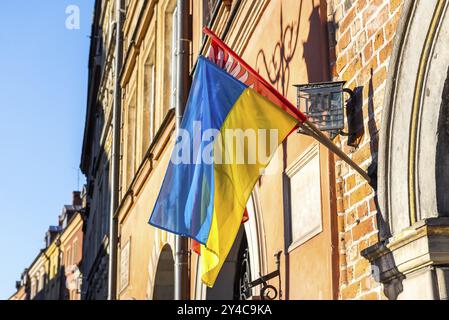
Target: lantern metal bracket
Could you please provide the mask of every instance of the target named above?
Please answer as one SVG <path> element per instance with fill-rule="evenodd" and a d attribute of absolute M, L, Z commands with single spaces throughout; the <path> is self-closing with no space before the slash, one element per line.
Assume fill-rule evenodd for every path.
<path fill-rule="evenodd" d="M 276 259 L 277 270 L 270 273 L 264 276 L 260 276 L 260 278 L 253 281 L 247 284 L 247 290 L 251 289 L 259 285 L 262 285 L 261 292 L 260 296 L 262 300 L 275 300 L 278 296 L 281 296 L 281 290 L 280 267 L 280 257 L 283 251 L 280 251 L 274 255 Z M 266 283 L 270 280 L 277 277 L 279 278 L 279 293 L 275 286 Z"/>
<path fill-rule="evenodd" d="M 345 101 L 345 107 L 347 111 L 347 115 L 348 117 L 353 115 L 357 101 L 357 97 L 353 90 L 352 90 L 348 88 L 343 88 L 343 92 L 348 94 L 350 97 L 349 99 Z M 341 130 L 340 129 L 339 134 L 346 137 L 351 137 L 355 135 L 355 133 L 347 132 Z"/>

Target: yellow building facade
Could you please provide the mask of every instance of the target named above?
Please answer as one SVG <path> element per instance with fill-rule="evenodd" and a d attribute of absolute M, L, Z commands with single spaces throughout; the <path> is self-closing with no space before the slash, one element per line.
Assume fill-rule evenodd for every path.
<path fill-rule="evenodd" d="M 176 53 L 176 0 L 155 1 L 128 1 L 124 29 L 124 59 L 121 80 L 122 92 L 121 167 L 120 202 L 118 213 L 119 232 L 117 294 L 118 299 L 173 299 L 175 237 L 171 234 L 149 226 L 148 221 L 166 171 L 174 141 L 175 117 L 173 94 L 177 92 L 173 80 L 177 72 L 174 64 Z M 330 169 L 335 163 L 328 151 L 306 136 L 294 134 L 278 150 L 267 172 L 259 181 L 248 204 L 249 220 L 242 228 L 215 287 L 209 290 L 200 282 L 199 256 L 190 252 L 190 298 L 195 299 L 210 299 L 257 298 L 261 296 L 260 285 L 240 293 L 239 281 L 246 277 L 247 281 L 252 281 L 277 269 L 280 262 L 280 277 L 269 282 L 278 288 L 278 298 L 287 299 L 313 298 L 330 299 L 337 297 L 338 277 L 337 272 L 338 254 L 332 245 L 336 240 L 332 187 Z M 202 33 L 203 26 L 208 26 L 291 101 L 296 101 L 296 84 L 330 80 L 329 67 L 322 62 L 328 59 L 327 32 L 325 28 L 326 8 L 322 1 L 293 1 L 191 1 L 192 36 L 190 40 L 191 59 L 190 68 L 192 73 L 199 54 L 207 55 L 209 46 Z M 314 225 L 305 233 L 292 232 L 290 226 L 293 218 L 285 203 L 290 203 L 297 194 L 289 193 L 284 188 L 304 188 L 306 181 L 297 178 L 297 172 L 304 174 L 304 169 L 311 180 L 306 194 L 314 194 L 311 206 L 318 212 L 310 218 Z"/>

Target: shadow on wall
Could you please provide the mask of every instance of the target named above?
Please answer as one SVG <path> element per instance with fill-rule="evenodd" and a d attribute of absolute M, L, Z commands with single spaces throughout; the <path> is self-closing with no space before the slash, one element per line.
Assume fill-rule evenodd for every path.
<path fill-rule="evenodd" d="M 260 74 L 262 70 L 267 76 L 268 80 L 283 96 L 287 96 L 289 91 L 291 76 L 291 64 L 295 56 L 298 46 L 299 35 L 300 29 L 303 1 L 300 2 L 297 17 L 297 21 L 293 21 L 286 24 L 281 1 L 279 27 L 279 40 L 274 44 L 271 54 L 263 50 L 259 50 L 256 61 L 256 69 Z M 289 193 L 289 178 L 283 173 L 283 183 L 284 223 L 284 230 L 290 230 L 290 225 L 288 217 L 290 204 Z M 284 256 L 285 258 L 285 274 L 281 276 L 285 278 L 285 299 L 289 300 L 290 288 L 290 263 L 287 240 L 285 240 Z M 287 165 L 287 153 L 286 142 L 282 142 L 283 158 L 283 172 L 285 172 Z M 282 288 L 278 288 L 280 296 L 282 296 Z M 319 10 L 315 7 L 314 11 Z M 259 178 L 259 187 L 261 182 Z"/>
<path fill-rule="evenodd" d="M 438 128 L 438 138 L 436 160 L 436 166 L 437 204 L 439 216 L 444 217 L 449 217 L 449 198 L 447 195 L 447 191 L 449 187 L 449 147 L 448 149 L 449 141 L 449 69 L 448 69 L 443 91 L 442 96 L 442 103 L 440 109 Z"/>
<path fill-rule="evenodd" d="M 281 3 L 280 11 L 281 11 L 279 23 L 279 40 L 275 43 L 271 53 L 264 50 L 259 50 L 256 61 L 256 68 L 258 72 L 262 71 L 266 74 L 269 81 L 282 95 L 287 96 L 291 85 L 291 64 L 295 57 L 298 48 L 300 32 L 301 21 L 303 10 L 303 1 L 301 1 L 298 10 L 297 21 L 292 21 L 287 24 L 284 20 L 284 11 Z M 320 17 L 320 7 L 314 7 L 309 17 L 309 34 L 306 42 L 303 43 L 303 56 L 307 70 L 307 77 L 309 83 L 316 82 L 327 81 L 328 80 L 327 41 L 326 30 Z"/>
<path fill-rule="evenodd" d="M 368 130 L 370 138 L 370 152 L 372 156 L 372 160 L 371 164 L 368 169 L 368 172 L 372 180 L 371 185 L 375 192 L 374 200 L 375 200 L 377 215 L 377 219 L 379 231 L 379 239 L 382 240 L 387 239 L 391 237 L 391 233 L 389 225 L 384 219 L 380 212 L 380 208 L 378 202 L 377 178 L 378 158 L 379 136 L 379 130 L 376 123 L 374 100 L 373 72 L 371 68 L 370 72 L 370 76 L 368 92 Z M 363 87 L 361 91 L 363 92 Z M 360 111 L 363 113 L 363 110 Z M 363 94 L 362 97 L 363 100 Z"/>
<path fill-rule="evenodd" d="M 65 275 L 65 269 L 64 265 L 61 265 L 58 270 L 55 276 L 50 280 L 48 274 L 45 274 L 44 281 L 44 285 L 41 290 L 40 289 L 32 299 L 33 300 L 66 300 Z"/>
<path fill-rule="evenodd" d="M 386 297 L 391 300 L 397 300 L 399 296 L 403 291 L 403 281 L 405 277 L 398 269 L 392 252 L 386 245 L 388 239 L 392 236 L 389 224 L 384 218 L 381 212 L 378 200 L 377 178 L 378 158 L 379 134 L 379 130 L 376 123 L 374 99 L 373 72 L 371 68 L 368 92 L 368 130 L 370 138 L 370 150 L 372 157 L 372 162 L 368 169 L 368 172 L 371 178 L 371 185 L 375 192 L 374 199 L 376 210 L 376 218 L 379 231 L 379 243 L 374 246 L 363 251 L 361 255 L 371 262 L 372 275 L 376 282 L 383 284 L 383 291 Z M 379 257 L 373 257 L 371 253 L 381 254 Z"/>
<path fill-rule="evenodd" d="M 260 73 L 262 69 L 267 74 L 268 80 L 283 96 L 287 96 L 290 83 L 291 72 L 290 67 L 297 49 L 298 43 L 302 10 L 302 0 L 298 12 L 298 20 L 289 23 L 285 26 L 282 3 L 280 8 L 279 35 L 279 40 L 275 44 L 271 54 L 263 50 L 259 50 L 256 61 L 256 70 Z"/>
<path fill-rule="evenodd" d="M 104 262 L 109 261 L 109 244 L 104 240 L 108 237 L 110 222 L 110 205 L 112 188 L 111 181 L 110 161 L 108 157 L 108 153 L 104 141 L 102 144 L 102 133 L 107 121 L 105 114 L 105 106 L 99 101 L 91 111 L 90 125 L 91 125 L 90 135 L 86 141 L 90 141 L 87 152 L 90 159 L 85 170 L 86 179 L 87 205 L 83 219 L 83 245 L 82 249 L 83 257 L 79 266 L 83 279 L 81 286 L 81 299 L 86 300 L 106 300 L 108 292 L 107 284 L 108 274 L 108 264 Z M 96 66 L 97 70 L 95 75 L 93 92 L 99 92 L 99 82 L 98 75 L 100 71 L 100 67 Z"/>
<path fill-rule="evenodd" d="M 370 153 L 372 156 L 372 162 L 368 169 L 368 172 L 372 180 L 371 185 L 375 193 L 374 198 L 377 213 L 376 217 L 379 230 L 379 242 L 376 247 L 381 248 L 381 258 L 372 260 L 372 276 L 379 283 L 383 284 L 384 293 L 387 298 L 395 301 L 403 290 L 402 282 L 406 278 L 397 268 L 392 252 L 387 248 L 384 241 L 392 236 L 391 234 L 388 222 L 383 219 L 378 202 L 377 181 L 378 150 L 379 142 L 379 130 L 376 122 L 375 111 L 373 75 L 373 71 L 371 68 L 368 86 L 368 104 L 367 108 L 368 126 L 368 132 L 365 132 L 364 117 L 363 111 L 364 99 L 363 95 L 364 87 L 348 88 L 353 90 L 355 95 L 355 101 L 347 100 L 348 106 L 346 110 L 347 122 L 347 144 L 356 150 L 363 141 L 366 133 L 369 133 L 370 149 Z M 317 54 L 317 48 L 320 48 L 322 42 L 317 35 L 311 32 L 304 46 L 304 57 L 307 66 L 308 78 L 310 82 L 316 82 L 323 81 L 321 70 L 317 66 L 320 62 L 321 56 Z M 334 18 L 326 24 L 328 46 L 335 47 L 337 43 L 335 33 L 339 26 Z M 310 23 L 310 30 L 319 30 L 321 22 L 318 8 L 315 8 L 312 13 L 309 19 Z M 324 58 L 329 61 L 329 57 Z"/>

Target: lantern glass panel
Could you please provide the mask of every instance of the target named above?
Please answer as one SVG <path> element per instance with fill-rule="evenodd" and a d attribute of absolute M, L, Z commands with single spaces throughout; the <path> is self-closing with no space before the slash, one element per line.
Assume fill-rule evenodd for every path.
<path fill-rule="evenodd" d="M 311 84 L 298 86 L 298 101 L 297 101 L 299 109 L 308 116 L 309 120 L 317 126 L 321 131 L 338 131 L 344 128 L 343 88 L 344 82 L 337 82 L 333 83 Z"/>

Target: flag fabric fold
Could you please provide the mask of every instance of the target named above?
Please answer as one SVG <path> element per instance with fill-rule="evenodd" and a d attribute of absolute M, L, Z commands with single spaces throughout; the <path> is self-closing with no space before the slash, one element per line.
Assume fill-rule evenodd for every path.
<path fill-rule="evenodd" d="M 196 253 L 196 254 L 201 255 L 201 243 L 198 242 L 192 239 L 191 246 L 191 250 Z M 242 224 L 246 223 L 249 219 L 249 217 L 247 209 L 245 209 L 242 220 L 241 224 Z"/>
<path fill-rule="evenodd" d="M 218 68 L 201 58 L 194 78 L 180 129 L 184 134 L 178 135 L 176 143 L 161 189 L 151 216 L 150 223 L 157 227 L 176 234 L 189 237 L 203 244 L 207 241 L 212 218 L 214 191 L 214 164 L 201 162 L 202 151 L 211 141 L 202 141 L 202 137 L 207 130 L 219 130 L 233 105 L 246 87 Z M 178 150 L 176 146 L 186 146 L 185 150 Z M 187 158 L 180 163 L 178 158 Z"/>
<path fill-rule="evenodd" d="M 275 130 L 277 135 L 273 138 L 276 148 L 297 125 L 299 120 L 247 85 L 241 82 L 209 60 L 200 57 L 198 62 L 184 116 L 181 125 L 182 133 L 178 136 L 166 174 L 149 222 L 153 226 L 193 239 L 201 244 L 201 260 L 202 280 L 207 286 L 212 287 L 237 235 L 249 197 L 258 179 L 277 149 L 269 148 L 263 160 L 259 157 L 261 148 L 268 144 L 257 132 Z M 227 134 L 236 130 L 240 132 L 255 132 L 253 146 L 241 141 L 235 140 L 235 136 Z M 255 161 L 246 161 L 242 163 L 238 157 L 238 149 L 245 147 L 245 157 L 250 158 L 249 149 L 256 153 Z M 204 155 L 210 152 L 214 161 L 204 161 Z M 208 134 L 212 129 L 214 136 Z M 179 144 L 185 148 L 178 148 Z"/>

